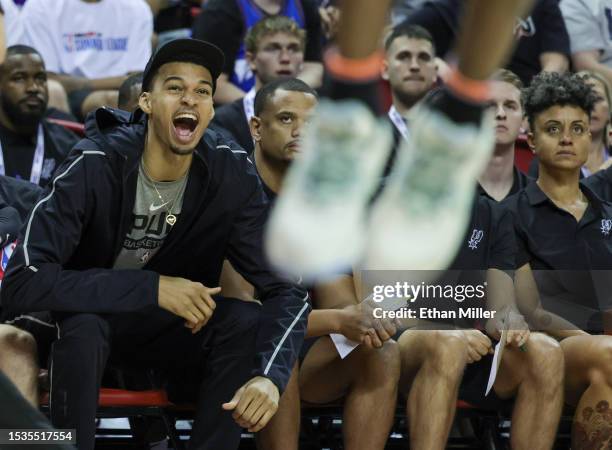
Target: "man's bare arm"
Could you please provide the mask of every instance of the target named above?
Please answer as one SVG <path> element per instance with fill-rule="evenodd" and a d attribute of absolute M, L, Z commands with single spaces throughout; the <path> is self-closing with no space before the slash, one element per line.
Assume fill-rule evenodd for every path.
<path fill-rule="evenodd" d="M 324 70 L 323 68 L 323 64 L 318 62 L 304 62 L 302 71 L 296 76 L 313 88 L 319 88 L 322 84 L 323 74 Z"/>
<path fill-rule="evenodd" d="M 343 320 L 343 312 L 341 308 L 358 304 L 352 277 L 348 276 L 341 276 L 333 280 L 318 284 L 315 288 L 315 294 L 316 304 L 310 314 L 306 334 L 307 337 L 315 337 L 327 335 L 331 333 L 341 333 L 341 329 Z"/>
<path fill-rule="evenodd" d="M 572 54 L 572 63 L 577 71 L 586 70 L 599 73 L 605 77 L 609 83 L 612 83 L 612 68 L 609 67 L 603 64 L 599 61 L 599 50 L 590 50 L 588 51 L 582 51 Z"/>
<path fill-rule="evenodd" d="M 214 96 L 214 100 L 216 104 L 225 104 L 230 103 L 245 96 L 246 93 L 230 81 L 228 75 L 224 73 L 222 73 L 217 80 L 217 85 L 216 90 Z"/>
<path fill-rule="evenodd" d="M 543 72 L 554 72 L 561 73 L 566 72 L 569 68 L 569 60 L 564 54 L 556 52 L 545 52 L 540 55 L 540 64 Z"/>
<path fill-rule="evenodd" d="M 573 324 L 559 316 L 543 308 L 536 283 L 531 269 L 528 263 L 516 270 L 515 281 L 516 299 L 519 310 L 527 319 L 531 327 L 535 331 L 543 331 L 560 340 L 567 337 L 587 334 Z"/>
<path fill-rule="evenodd" d="M 515 24 L 514 17 L 523 16 L 532 6 L 535 0 L 518 0 L 514 1 L 500 0 L 468 0 L 461 25 L 461 31 L 458 41 L 459 71 L 467 77 L 476 80 L 487 80 L 495 70 L 503 65 L 510 56 L 515 44 L 515 40 L 513 31 Z"/>
<path fill-rule="evenodd" d="M 59 81 L 67 92 L 69 93 L 74 91 L 86 89 L 95 91 L 98 90 L 117 90 L 128 76 L 122 76 L 94 79 L 90 79 L 62 74 L 59 74 L 48 72 L 49 78 Z"/>

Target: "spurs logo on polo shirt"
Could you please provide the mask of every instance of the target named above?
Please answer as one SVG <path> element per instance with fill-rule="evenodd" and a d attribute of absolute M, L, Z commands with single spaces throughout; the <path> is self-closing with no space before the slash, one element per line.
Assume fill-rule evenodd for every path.
<path fill-rule="evenodd" d="M 474 229 L 472 233 L 471 237 L 468 243 L 469 248 L 473 250 L 477 249 L 478 245 L 482 239 L 484 234 L 482 230 L 480 230 Z"/>
<path fill-rule="evenodd" d="M 602 219 L 601 222 L 601 229 L 602 233 L 605 237 L 609 235 L 611 230 L 612 230 L 612 220 L 610 219 Z"/>

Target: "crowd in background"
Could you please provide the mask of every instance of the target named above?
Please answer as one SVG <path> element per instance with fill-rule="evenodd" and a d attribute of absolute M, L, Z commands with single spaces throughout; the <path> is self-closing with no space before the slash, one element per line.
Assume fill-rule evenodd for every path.
<path fill-rule="evenodd" d="M 250 155 L 269 202 L 273 203 L 297 151 L 294 147 L 329 78 L 322 55 L 335 41 L 341 15 L 337 2 L 321 0 L 0 0 L 0 205 L 0 245 L 4 246 L 0 268 L 0 282 L 17 240 L 42 192 L 51 193 L 53 180 L 76 142 L 106 119 L 99 109 L 105 107 L 126 111 L 123 121 L 138 117 L 145 67 L 157 48 L 177 38 L 191 37 L 213 43 L 223 52 L 225 60 L 214 90 L 215 113 L 209 128 L 219 143 L 233 142 L 226 150 Z M 519 147 L 534 146 L 528 137 L 537 125 L 533 119 L 556 104 L 536 101 L 547 92 L 554 98 L 556 85 L 572 92 L 560 105 L 576 103 L 589 114 L 589 126 L 590 138 L 580 176 L 603 218 L 588 232 L 609 234 L 612 224 L 605 216 L 612 201 L 612 170 L 610 121 L 612 117 L 612 0 L 538 0 L 527 17 L 517 17 L 514 32 L 516 47 L 508 63 L 492 77 L 492 98 L 487 107 L 495 117 L 495 150 L 479 180 L 470 227 L 452 268 L 478 270 L 494 267 L 521 273 L 522 265 L 531 261 L 531 270 L 569 269 L 609 269 L 596 251 L 567 261 L 545 252 L 525 257 L 531 250 L 531 228 L 536 220 L 561 237 L 550 246 L 560 245 L 574 231 L 556 211 L 540 211 L 538 218 L 529 216 L 541 193 L 529 188 L 549 162 L 544 152 L 533 158 L 527 174 L 514 164 Z M 287 389 L 311 403 L 327 403 L 344 396 L 360 399 L 359 408 L 389 397 L 389 411 L 372 410 L 384 423 L 393 412 L 398 389 L 409 398 L 411 384 L 403 382 L 409 374 L 424 383 L 409 362 L 419 360 L 410 350 L 420 346 L 435 356 L 424 366 L 431 380 L 445 371 L 446 378 L 470 378 L 473 386 L 461 386 L 467 399 L 482 380 L 464 367 L 485 357 L 492 342 L 481 333 L 461 335 L 460 339 L 486 351 L 469 355 L 464 365 L 448 364 L 459 338 L 438 333 L 435 341 L 415 335 L 400 337 L 394 324 L 382 324 L 353 362 L 341 367 L 327 362 L 336 355 L 332 342 L 314 339 L 334 331 L 349 337 L 360 336 L 364 312 L 358 304 L 364 297 L 356 277 L 345 275 L 331 283 L 314 286 L 314 312 L 342 311 L 322 318 L 324 332 L 309 334 L 302 352 L 300 382 L 291 379 Z M 444 84 L 456 63 L 455 43 L 464 3 L 460 0 L 397 0 L 389 14 L 389 24 L 380 46 L 383 56 L 377 99 L 379 114 L 394 132 L 386 173 L 390 172 L 411 129 L 411 112 Z M 31 404 L 38 405 L 39 367 L 46 369 L 56 331 L 49 316 L 36 318 L 43 331 L 20 325 L 20 318 L 3 311 L 8 324 L 0 326 L 0 365 Z M 562 380 L 554 377 L 563 370 L 559 346 L 532 334 L 532 360 L 519 360 L 529 368 L 522 383 L 536 388 L 531 395 L 552 404 Z M 258 304 L 259 295 L 227 258 L 219 277 L 224 296 Z M 528 243 L 518 249 L 520 263 L 503 261 L 504 240 L 515 231 L 500 224 L 512 224 L 511 215 L 498 215 L 496 203 L 504 201 L 523 222 L 516 225 L 516 235 Z M 612 402 L 612 363 L 607 355 L 590 365 L 585 363 L 578 369 L 600 371 L 603 380 L 580 382 Z M 283 424 L 274 422 L 262 433 L 262 442 L 273 442 Z M 275 129 L 275 120 L 300 124 L 284 134 Z M 327 391 L 319 387 L 337 372 L 337 385 Z M 607 400 L 599 412 L 612 429 Z M 292 408 L 281 401 L 280 411 L 289 416 Z M 500 408 L 509 395 L 494 399 Z M 142 252 L 142 266 L 152 256 Z M 610 352 L 611 344 L 596 350 Z M 383 423 L 380 441 L 388 431 Z M 288 93 L 286 98 L 276 95 L 277 91 Z M 594 328 L 607 329 L 605 322 Z"/>

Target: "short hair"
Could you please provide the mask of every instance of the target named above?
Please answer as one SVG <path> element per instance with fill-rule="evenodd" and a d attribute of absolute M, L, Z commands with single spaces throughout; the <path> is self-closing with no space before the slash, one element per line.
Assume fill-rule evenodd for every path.
<path fill-rule="evenodd" d="M 12 56 L 19 55 L 36 55 L 40 58 L 43 63 L 43 69 L 44 67 L 44 61 L 41 54 L 34 48 L 29 46 L 19 44 L 20 45 L 9 46 L 6 50 L 5 59 L 0 65 L 0 75 L 4 76 L 6 74 L 7 62 L 8 58 Z"/>
<path fill-rule="evenodd" d="M 6 49 L 6 58 L 14 55 L 18 55 L 33 54 L 38 55 L 42 59 L 42 55 L 35 48 L 25 45 L 18 44 L 10 46 Z"/>
<path fill-rule="evenodd" d="M 404 37 L 412 39 L 421 39 L 430 42 L 435 56 L 436 52 L 435 43 L 432 34 L 422 26 L 414 24 L 402 23 L 392 29 L 385 39 L 384 46 L 386 51 L 388 51 L 394 40 L 400 37 Z"/>
<path fill-rule="evenodd" d="M 492 78 L 493 80 L 507 83 L 512 85 L 520 91 L 524 90 L 524 85 L 522 81 L 518 75 L 511 71 L 507 69 L 498 69 L 494 74 Z"/>
<path fill-rule="evenodd" d="M 256 53 L 258 49 L 258 45 L 263 37 L 273 34 L 280 33 L 286 33 L 294 36 L 299 39 L 302 50 L 306 47 L 306 31 L 300 27 L 296 21 L 286 16 L 278 15 L 264 18 L 258 22 L 248 30 L 245 39 L 245 48 L 247 52 Z"/>
<path fill-rule="evenodd" d="M 608 80 L 599 73 L 585 70 L 577 73 L 584 77 L 587 84 L 589 80 L 596 80 L 600 82 L 603 86 L 606 99 L 609 107 L 612 112 L 612 90 L 608 81 Z M 612 118 L 612 114 L 608 119 L 602 138 L 605 147 L 608 148 L 608 139 L 610 127 L 610 119 Z"/>
<path fill-rule="evenodd" d="M 118 108 L 125 109 L 121 107 L 126 105 L 130 102 L 130 98 L 132 94 L 132 88 L 138 84 L 142 84 L 143 80 L 143 72 L 139 72 L 129 76 L 129 77 L 125 79 L 119 88 L 118 97 Z"/>
<path fill-rule="evenodd" d="M 596 80 L 602 84 L 604 88 L 605 96 L 609 106 L 612 108 L 612 91 L 609 84 L 608 80 L 599 73 L 585 70 L 577 73 L 584 77 L 586 82 L 588 83 L 589 79 Z"/>
<path fill-rule="evenodd" d="M 497 70 L 492 76 L 492 80 L 507 83 L 515 87 L 519 92 L 520 106 L 524 107 L 523 95 L 524 85 L 522 81 L 518 75 L 511 71 L 507 69 L 501 69 Z"/>
<path fill-rule="evenodd" d="M 565 73 L 561 74 L 553 72 L 543 72 L 534 77 L 530 85 L 524 90 L 523 95 L 526 115 L 528 119 L 531 129 L 535 130 L 534 124 L 536 115 L 554 106 L 574 106 L 580 108 L 590 116 L 593 110 L 596 99 L 594 92 L 586 82 L 584 77 L 573 73 Z"/>
<path fill-rule="evenodd" d="M 277 90 L 284 90 L 288 91 L 301 92 L 312 95 L 318 98 L 318 95 L 316 91 L 302 80 L 295 78 L 281 78 L 272 81 L 263 86 L 256 94 L 254 102 L 254 115 L 259 116 L 266 106 L 270 98 L 274 95 Z"/>

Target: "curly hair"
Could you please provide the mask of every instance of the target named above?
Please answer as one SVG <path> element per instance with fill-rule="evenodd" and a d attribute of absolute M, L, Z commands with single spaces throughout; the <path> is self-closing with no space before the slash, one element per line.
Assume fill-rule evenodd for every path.
<path fill-rule="evenodd" d="M 584 111 L 590 116 L 593 110 L 597 97 L 587 82 L 586 77 L 582 75 L 571 73 L 563 73 L 563 74 L 543 72 L 534 77 L 530 85 L 523 90 L 524 107 L 531 129 L 534 130 L 535 116 L 543 111 L 557 105 L 564 106 L 568 105 L 578 107 Z"/>

